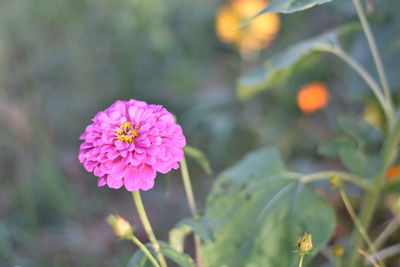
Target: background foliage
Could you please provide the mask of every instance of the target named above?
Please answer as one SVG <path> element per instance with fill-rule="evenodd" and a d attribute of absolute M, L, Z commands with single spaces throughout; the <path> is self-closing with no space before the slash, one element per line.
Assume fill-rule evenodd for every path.
<path fill-rule="evenodd" d="M 321 159 L 316 147 L 336 136 L 342 125 L 336 118 L 342 113 L 351 112 L 357 121 L 363 119 L 365 104 L 375 105 L 371 95 L 357 75 L 332 56 L 310 54 L 292 69 L 290 79 L 283 79 L 255 97 L 242 101 L 236 96 L 236 83 L 239 75 L 248 73 L 267 59 L 295 43 L 355 21 L 355 13 L 348 0 L 339 0 L 296 14 L 281 16 L 282 26 L 275 42 L 252 61 L 242 61 L 234 46 L 221 43 L 214 34 L 214 14 L 222 2 L 185 0 L 156 1 L 118 0 L 114 1 L 42 0 L 5 0 L 0 3 L 0 262 L 8 266 L 124 266 L 132 255 L 133 247 L 116 240 L 104 219 L 110 213 L 117 213 L 137 222 L 130 196 L 127 192 L 96 188 L 96 180 L 79 165 L 77 158 L 78 138 L 91 116 L 117 99 L 136 98 L 163 105 L 176 114 L 182 124 L 190 145 L 202 149 L 212 162 L 213 174 L 207 176 L 195 162 L 189 161 L 198 200 L 202 208 L 215 176 L 241 159 L 246 153 L 263 145 L 277 145 L 291 170 L 309 172 L 327 167 L 346 168 L 342 161 Z M 156 188 L 143 196 L 158 236 L 167 241 L 167 230 L 173 227 L 180 218 L 189 216 L 178 174 L 177 172 L 159 177 Z M 400 37 L 397 33 L 400 26 L 399 1 L 375 1 L 370 16 L 393 91 L 398 92 L 400 79 L 399 70 Z M 330 89 L 331 99 L 328 108 L 311 116 L 303 115 L 296 106 L 296 92 L 301 85 L 314 80 L 324 81 Z M 359 30 L 342 37 L 346 49 L 375 75 L 364 37 Z M 205 214 L 214 215 L 220 212 L 218 205 L 230 198 L 213 201 L 225 178 L 229 181 L 229 190 L 240 191 L 242 177 L 228 176 L 230 170 L 222 173 L 208 200 L 212 205 Z M 350 229 L 348 218 L 338 217 L 339 223 L 331 237 L 333 241 L 340 240 Z M 320 194 L 340 211 L 340 207 L 329 189 Z M 271 178 L 272 187 L 264 190 L 278 190 L 291 180 L 278 182 Z M 307 198 L 321 198 L 306 187 Z M 316 238 L 327 240 L 330 229 Z M 296 231 L 285 243 L 295 242 Z M 332 216 L 322 201 L 319 207 Z M 138 229 L 137 235 L 145 240 L 145 235 Z M 282 166 L 275 173 L 280 174 L 287 168 Z M 289 263 L 293 257 L 289 250 L 287 257 Z M 259 182 L 256 176 L 249 186 Z M 256 201 L 259 193 L 255 192 L 252 201 Z M 385 218 L 388 214 L 383 212 L 378 216 Z M 360 193 L 353 189 L 355 199 Z"/>

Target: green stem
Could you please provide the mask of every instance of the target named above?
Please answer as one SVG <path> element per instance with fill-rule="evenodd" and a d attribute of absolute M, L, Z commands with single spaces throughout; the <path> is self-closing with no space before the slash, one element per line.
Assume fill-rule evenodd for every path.
<path fill-rule="evenodd" d="M 341 171 L 324 171 L 322 172 L 316 173 L 309 175 L 304 176 L 300 178 L 301 183 L 308 183 L 321 180 L 325 180 L 330 178 L 334 176 L 341 180 L 341 181 L 345 181 L 350 182 L 359 186 L 365 190 L 367 191 L 371 191 L 372 189 L 371 185 L 364 179 L 361 178 L 349 173 Z"/>
<path fill-rule="evenodd" d="M 340 58 L 344 61 L 350 66 L 360 75 L 370 88 L 380 104 L 385 114 L 388 121 L 390 121 L 392 116 L 392 112 L 391 105 L 382 93 L 382 90 L 376 81 L 372 77 L 365 68 L 356 61 L 348 54 L 340 48 L 336 47 L 335 49 L 328 46 L 319 46 L 317 49 L 321 51 L 332 53 Z"/>
<path fill-rule="evenodd" d="M 147 234 L 149 239 L 152 244 L 155 251 L 157 255 L 157 257 L 161 265 L 161 267 L 167 267 L 167 265 L 166 261 L 164 257 L 160 252 L 160 247 L 152 229 L 151 225 L 147 216 L 139 191 L 133 191 L 132 193 L 133 197 L 137 210 L 137 211 L 142 222 L 144 228 Z"/>
<path fill-rule="evenodd" d="M 155 267 L 161 267 L 158 262 L 157 262 L 153 256 L 143 243 L 133 235 L 132 235 L 127 238 L 130 240 L 139 247 L 142 251 Z"/>
<path fill-rule="evenodd" d="M 391 125 L 387 137 L 384 142 L 383 147 L 381 154 L 384 160 L 384 165 L 380 173 L 376 176 L 374 181 L 373 186 L 377 190 L 369 191 L 365 197 L 365 200 L 361 208 L 360 215 L 359 217 L 361 222 L 367 230 L 369 228 L 373 215 L 378 205 L 380 196 L 380 192 L 383 187 L 385 182 L 386 172 L 388 168 L 391 164 L 396 155 L 397 149 L 397 145 L 399 141 L 400 137 L 400 113 L 396 115 L 394 125 L 388 124 Z M 349 257 L 348 266 L 353 267 L 359 266 L 358 263 L 360 258 L 356 250 L 357 249 L 362 247 L 362 238 L 359 234 L 355 233 L 352 243 L 355 249 L 351 253 Z"/>
<path fill-rule="evenodd" d="M 382 247 L 387 239 L 396 231 L 399 229 L 400 225 L 400 214 L 397 214 L 392 220 L 376 239 L 374 242 L 375 247 L 378 249 Z"/>
<path fill-rule="evenodd" d="M 358 218 L 350 202 L 344 189 L 343 188 L 339 188 L 339 192 L 343 202 L 350 216 L 358 230 L 364 240 L 367 244 L 371 251 L 375 254 L 377 250 L 372 241 L 361 222 Z"/>
<path fill-rule="evenodd" d="M 379 77 L 387 102 L 389 110 L 393 110 L 391 97 L 389 85 L 386 76 L 384 68 L 382 61 L 374 36 L 372 32 L 365 13 L 360 1 L 361 0 L 353 0 L 353 2 L 362 25 L 365 34 L 372 54 L 373 58 Z"/>
<path fill-rule="evenodd" d="M 359 218 L 362 224 L 364 225 L 365 229 L 368 229 L 370 225 L 372 217 L 376 210 L 379 199 L 379 193 L 376 191 L 371 191 L 365 196 L 365 200 L 362 205 Z M 357 253 L 357 249 L 362 247 L 362 240 L 361 234 L 355 233 L 352 241 L 351 242 L 353 248 L 350 253 L 349 257 L 348 266 L 351 267 L 358 267 L 360 258 L 359 254 Z"/>
<path fill-rule="evenodd" d="M 189 207 L 192 215 L 195 219 L 198 215 L 197 214 L 197 210 L 194 196 L 192 187 L 189 173 L 185 157 L 184 156 L 182 160 L 180 163 L 180 168 L 185 191 L 187 199 L 188 199 Z M 197 267 L 201 267 L 203 266 L 202 257 L 202 247 L 201 240 L 199 236 L 195 234 L 194 237 L 195 247 L 196 261 Z"/>
<path fill-rule="evenodd" d="M 342 267 L 342 258 L 337 258 L 336 261 L 335 266 L 338 267 Z"/>
<path fill-rule="evenodd" d="M 302 267 L 303 260 L 304 256 L 304 254 L 300 254 L 300 258 L 299 262 L 298 267 Z"/>
<path fill-rule="evenodd" d="M 195 216 L 197 211 L 196 205 L 192 188 L 190 177 L 186 161 L 184 157 L 180 163 L 180 167 L 183 183 L 187 199 L 188 199 L 189 207 L 192 215 Z"/>

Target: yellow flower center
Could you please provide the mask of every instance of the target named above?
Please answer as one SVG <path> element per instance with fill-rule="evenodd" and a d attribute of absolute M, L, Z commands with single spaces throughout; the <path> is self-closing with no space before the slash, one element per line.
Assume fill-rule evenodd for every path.
<path fill-rule="evenodd" d="M 120 141 L 132 143 L 134 140 L 138 135 L 137 130 L 138 132 L 139 127 L 133 127 L 130 122 L 125 122 L 124 124 L 120 125 L 118 129 L 116 129 L 116 135 L 118 139 Z"/>

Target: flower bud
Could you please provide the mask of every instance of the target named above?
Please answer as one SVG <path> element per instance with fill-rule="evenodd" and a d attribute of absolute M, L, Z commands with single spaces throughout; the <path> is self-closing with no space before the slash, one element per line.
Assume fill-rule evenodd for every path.
<path fill-rule="evenodd" d="M 305 254 L 309 252 L 312 248 L 312 236 L 309 234 L 305 232 L 303 236 L 298 239 L 297 244 L 298 252 L 301 254 Z"/>
<path fill-rule="evenodd" d="M 116 235 L 121 238 L 126 238 L 133 234 L 133 229 L 129 222 L 122 217 L 120 216 L 116 216 L 110 215 L 107 219 L 108 222 L 112 227 Z"/>
<path fill-rule="evenodd" d="M 332 176 L 329 181 L 330 181 L 330 183 L 334 188 L 338 188 L 342 187 L 342 183 L 340 179 L 338 177 L 334 176 Z"/>
<path fill-rule="evenodd" d="M 343 257 L 344 253 L 344 250 L 342 246 L 338 244 L 335 244 L 332 248 L 333 255 L 338 258 L 339 258 Z"/>

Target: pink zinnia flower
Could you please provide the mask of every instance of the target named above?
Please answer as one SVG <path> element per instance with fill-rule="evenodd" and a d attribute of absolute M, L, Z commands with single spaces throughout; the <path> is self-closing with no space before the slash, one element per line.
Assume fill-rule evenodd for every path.
<path fill-rule="evenodd" d="M 178 163 L 183 157 L 183 148 L 186 142 L 182 129 L 175 121 L 173 115 L 160 105 L 150 105 L 143 101 L 130 100 L 128 101 L 117 101 L 105 110 L 100 112 L 92 119 L 93 123 L 86 127 L 85 131 L 79 138 L 85 141 L 80 145 L 79 160 L 87 171 L 92 172 L 98 177 L 98 186 L 108 185 L 108 187 L 117 189 L 124 185 L 130 191 L 151 189 L 154 185 L 154 181 L 157 172 L 166 173 L 179 167 Z"/>

